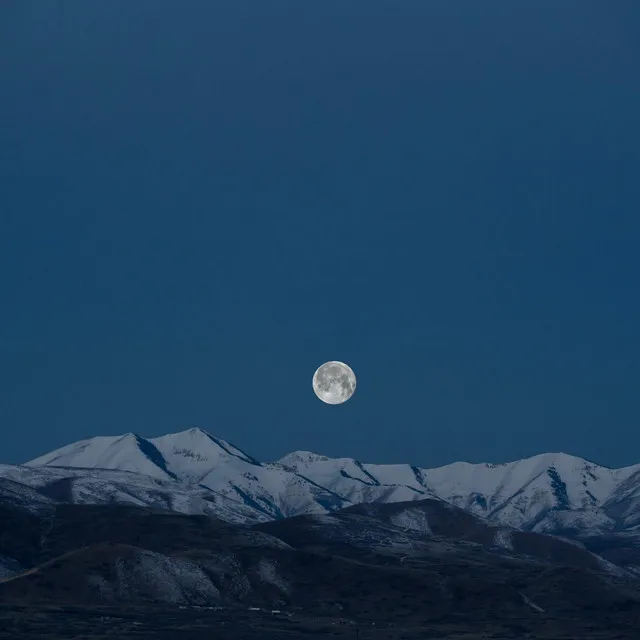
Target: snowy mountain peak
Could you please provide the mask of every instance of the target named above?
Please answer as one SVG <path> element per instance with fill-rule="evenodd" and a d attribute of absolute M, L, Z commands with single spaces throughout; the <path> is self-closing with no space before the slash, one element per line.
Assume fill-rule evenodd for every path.
<path fill-rule="evenodd" d="M 179 477 L 194 480 L 200 480 L 217 467 L 224 465 L 228 466 L 247 465 L 258 467 L 262 464 L 230 443 L 215 437 L 202 429 L 195 427 L 188 430 L 154 438 L 149 441 L 162 455 L 168 468 Z"/>
<path fill-rule="evenodd" d="M 167 468 L 163 457 L 153 444 L 136 434 L 128 433 L 121 436 L 96 437 L 68 445 L 28 462 L 26 466 L 52 466 L 113 469 L 136 472 L 162 479 L 175 479 L 175 477 Z"/>
<path fill-rule="evenodd" d="M 304 464 L 323 461 L 323 463 L 331 459 L 326 456 L 321 455 L 308 451 L 295 451 L 284 456 L 277 461 L 280 464 L 284 466 L 295 468 L 297 464 Z"/>
<path fill-rule="evenodd" d="M 264 518 L 310 513 L 326 513 L 350 504 L 401 502 L 434 498 L 462 508 L 493 523 L 537 531 L 560 531 L 577 526 L 608 529 L 622 513 L 627 524 L 640 522 L 635 514 L 640 503 L 640 465 L 619 469 L 611 469 L 565 453 L 546 453 L 503 464 L 457 462 L 437 468 L 426 469 L 407 464 L 366 464 L 352 458 L 332 458 L 308 451 L 294 451 L 274 463 L 261 463 L 234 445 L 197 427 L 186 430 L 150 439 L 131 433 L 122 436 L 98 437 L 68 445 L 27 463 L 28 467 L 67 467 L 81 469 L 105 469 L 134 472 L 158 480 L 181 483 L 197 492 L 212 491 L 216 498 L 234 502 Z"/>

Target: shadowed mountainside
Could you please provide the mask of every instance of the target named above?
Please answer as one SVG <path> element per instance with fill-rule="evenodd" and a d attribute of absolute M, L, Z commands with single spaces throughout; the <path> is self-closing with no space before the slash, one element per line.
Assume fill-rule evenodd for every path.
<path fill-rule="evenodd" d="M 205 516 L 191 516 L 131 506 L 59 505 L 53 514 L 38 516 L 6 504 L 2 513 L 2 554 L 19 562 L 24 571 L 0 582 L 0 599 L 12 603 L 125 604 L 208 606 L 216 604 L 274 607 L 355 618 L 434 621 L 457 617 L 487 624 L 498 619 L 534 620 L 541 615 L 552 618 L 578 616 L 596 620 L 611 610 L 624 624 L 640 618 L 640 593 L 635 582 L 612 571 L 600 558 L 572 544 L 549 536 L 511 532 L 515 542 L 503 545 L 504 532 L 455 507 L 433 500 L 389 505 L 360 505 L 329 515 L 302 516 L 251 526 L 235 525 Z"/>

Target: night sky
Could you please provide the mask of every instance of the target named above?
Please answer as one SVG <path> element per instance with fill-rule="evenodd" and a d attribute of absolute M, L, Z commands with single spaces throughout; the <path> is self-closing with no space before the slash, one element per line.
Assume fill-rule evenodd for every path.
<path fill-rule="evenodd" d="M 0 462 L 18 463 L 78 439 L 131 432 L 150 437 L 198 425 L 265 461 L 298 449 L 368 461 L 436 466 L 457 460 L 501 462 L 548 451 L 573 453 L 614 467 L 640 462 L 640 4 L 637 0 L 335 1 L 3 0 L 0 11 Z M 356 395 L 343 406 L 326 406 L 312 394 L 311 375 L 326 360 L 345 360 L 359 377 Z"/>

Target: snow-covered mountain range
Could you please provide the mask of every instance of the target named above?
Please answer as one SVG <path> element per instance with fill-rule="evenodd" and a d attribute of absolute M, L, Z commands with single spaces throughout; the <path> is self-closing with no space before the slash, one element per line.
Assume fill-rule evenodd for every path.
<path fill-rule="evenodd" d="M 210 513 L 232 522 L 257 522 L 304 514 L 324 514 L 356 504 L 372 502 L 389 503 L 434 498 L 455 505 L 494 524 L 531 531 L 552 533 L 630 531 L 640 525 L 640 465 L 614 470 L 564 453 L 544 454 L 505 464 L 471 464 L 459 462 L 430 470 L 402 464 L 388 465 L 366 464 L 350 458 L 330 458 L 301 450 L 287 455 L 276 462 L 261 462 L 234 446 L 198 428 L 193 429 L 148 440 L 134 434 L 112 437 L 97 437 L 74 443 L 21 465 L 0 465 L 0 494 L 10 493 L 12 501 L 20 501 L 18 486 L 24 487 L 23 501 L 32 505 L 35 488 L 39 508 L 46 508 L 46 500 L 80 503 L 126 502 L 159 507 L 185 513 Z"/>

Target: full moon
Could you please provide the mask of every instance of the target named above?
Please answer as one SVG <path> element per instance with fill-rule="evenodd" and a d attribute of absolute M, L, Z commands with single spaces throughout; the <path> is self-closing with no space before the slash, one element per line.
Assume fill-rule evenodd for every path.
<path fill-rule="evenodd" d="M 329 361 L 320 366 L 316 371 L 313 377 L 313 390 L 319 399 L 328 404 L 341 404 L 347 401 L 354 394 L 356 387 L 356 377 L 352 369 L 347 365 L 338 361 Z"/>

